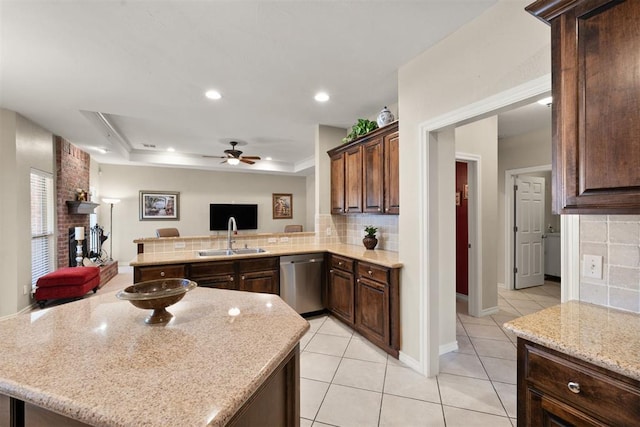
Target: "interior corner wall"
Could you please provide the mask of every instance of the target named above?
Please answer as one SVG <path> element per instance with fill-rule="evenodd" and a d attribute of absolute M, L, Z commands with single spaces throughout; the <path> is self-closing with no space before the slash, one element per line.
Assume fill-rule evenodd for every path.
<path fill-rule="evenodd" d="M 478 17 L 401 67 L 398 73 L 401 148 L 400 153 L 400 185 L 403 190 L 399 193 L 402 212 L 399 218 L 399 257 L 403 261 L 401 303 L 402 353 L 427 367 L 436 353 L 432 347 L 436 339 L 426 340 L 431 343 L 428 349 L 420 346 L 425 339 L 419 335 L 430 330 L 428 325 L 421 325 L 421 319 L 429 307 L 422 307 L 421 288 L 427 278 L 421 274 L 425 236 L 415 236 L 420 227 L 425 195 L 418 193 L 428 150 L 420 147 L 421 141 L 429 140 L 419 133 L 421 125 L 472 104 L 539 78 L 550 75 L 550 28 L 523 10 L 531 0 L 501 0 Z M 432 300 L 428 304 L 438 304 Z"/>
<path fill-rule="evenodd" d="M 551 165 L 552 147 L 551 143 L 552 137 L 551 122 L 549 125 L 534 131 L 512 137 L 500 139 L 498 145 L 498 277 L 498 283 L 506 284 L 505 273 L 505 220 L 506 208 L 505 203 L 506 191 L 505 174 L 507 170 L 520 169 L 538 166 Z M 546 223 L 552 223 L 558 230 L 560 221 L 559 215 L 554 215 L 548 218 L 546 213 L 545 218 Z M 550 212 L 551 183 L 547 181 L 547 199 L 549 204 L 545 211 Z"/>
<path fill-rule="evenodd" d="M 90 178 L 90 155 L 62 138 L 56 135 L 55 140 L 56 164 L 56 176 L 57 240 L 58 268 L 69 266 L 69 228 L 80 226 L 89 229 L 89 214 L 70 214 L 65 201 L 76 201 L 76 189 L 82 189 L 89 192 Z"/>
<path fill-rule="evenodd" d="M 496 220 L 498 216 L 498 154 L 497 117 L 493 116 L 455 129 L 455 141 L 456 151 L 480 156 L 478 184 L 480 195 L 478 202 L 478 210 L 480 215 L 479 230 L 481 257 L 481 276 L 478 282 L 480 287 L 479 291 L 481 315 L 497 307 L 497 246 L 498 224 Z M 455 228 L 455 219 L 452 219 L 453 225 L 448 224 L 447 229 Z"/>

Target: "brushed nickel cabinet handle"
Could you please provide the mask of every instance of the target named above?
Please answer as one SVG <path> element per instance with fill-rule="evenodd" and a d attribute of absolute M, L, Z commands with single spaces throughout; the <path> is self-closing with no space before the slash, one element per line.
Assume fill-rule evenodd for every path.
<path fill-rule="evenodd" d="M 234 281 L 234 277 L 233 276 L 229 276 L 229 281 L 232 282 Z"/>
<path fill-rule="evenodd" d="M 165 273 L 163 270 L 161 273 L 160 271 L 160 276 L 163 277 L 165 277 Z"/>
<path fill-rule="evenodd" d="M 242 278 L 240 279 L 245 280 L 245 276 L 244 275 L 240 277 Z"/>
<path fill-rule="evenodd" d="M 373 274 L 373 271 L 372 270 L 368 270 L 368 274 L 371 275 Z"/>
<path fill-rule="evenodd" d="M 580 384 L 576 382 L 570 381 L 567 385 L 570 391 L 576 394 L 580 393 Z"/>

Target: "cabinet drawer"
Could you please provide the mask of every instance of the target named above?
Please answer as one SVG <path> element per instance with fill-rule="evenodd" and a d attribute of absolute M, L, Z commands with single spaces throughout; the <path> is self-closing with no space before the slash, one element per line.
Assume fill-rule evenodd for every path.
<path fill-rule="evenodd" d="M 608 375 L 606 370 L 581 364 L 565 358 L 542 347 L 525 344 L 526 363 L 524 375 L 526 380 L 537 389 L 573 406 L 578 407 L 600 419 L 614 425 L 630 425 L 630 421 L 640 419 L 640 389 L 637 384 L 633 385 Z"/>
<path fill-rule="evenodd" d="M 220 262 L 213 262 L 197 263 L 191 264 L 191 270 L 190 278 L 196 279 L 195 278 L 226 274 L 233 275 L 235 272 L 234 267 L 234 263 L 230 261 L 222 261 Z"/>
<path fill-rule="evenodd" d="M 366 263 L 360 262 L 358 263 L 357 276 L 360 278 L 365 278 L 387 284 L 389 281 L 389 269 L 379 266 Z"/>
<path fill-rule="evenodd" d="M 185 265 L 164 265 L 166 266 L 142 267 L 138 268 L 138 273 L 135 281 L 138 282 L 168 278 L 182 278 L 186 277 L 186 270 Z"/>
<path fill-rule="evenodd" d="M 205 287 L 222 289 L 237 290 L 238 286 L 236 282 L 234 274 L 221 274 L 223 275 L 211 276 L 203 276 L 198 278 L 194 278 L 199 287 Z"/>
<path fill-rule="evenodd" d="M 275 270 L 279 270 L 279 257 L 270 257 L 268 258 L 258 258 L 242 260 L 237 261 L 240 273 L 246 272 L 259 271 Z"/>
<path fill-rule="evenodd" d="M 354 272 L 354 261 L 351 259 L 338 256 L 334 255 L 331 255 L 330 267 L 349 272 Z"/>

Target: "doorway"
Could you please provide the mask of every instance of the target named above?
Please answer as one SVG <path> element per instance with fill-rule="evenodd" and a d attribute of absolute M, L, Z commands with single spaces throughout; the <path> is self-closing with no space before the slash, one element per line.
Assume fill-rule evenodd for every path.
<path fill-rule="evenodd" d="M 456 295 L 458 299 L 464 299 L 468 300 L 468 291 L 469 271 L 468 267 L 469 249 L 468 226 L 468 166 L 466 162 L 456 161 L 456 191 L 455 195 L 456 211 Z"/>

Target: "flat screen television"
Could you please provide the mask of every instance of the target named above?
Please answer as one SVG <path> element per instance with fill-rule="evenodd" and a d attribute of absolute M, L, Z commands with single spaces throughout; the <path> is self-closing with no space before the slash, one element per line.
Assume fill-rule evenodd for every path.
<path fill-rule="evenodd" d="M 210 204 L 210 230 L 213 231 L 227 230 L 229 217 L 233 217 L 235 218 L 238 230 L 258 229 L 258 208 L 257 204 Z"/>

